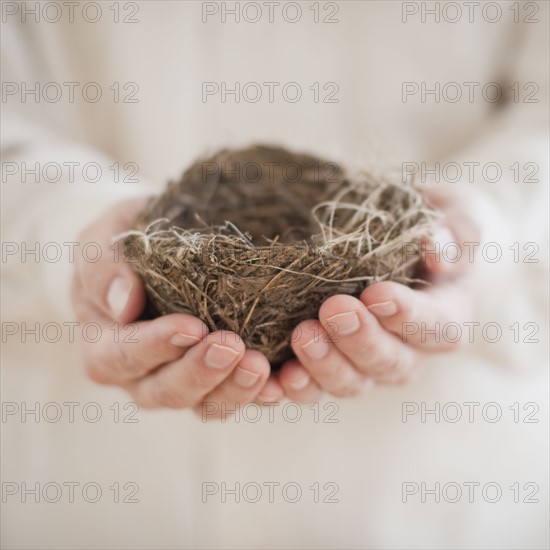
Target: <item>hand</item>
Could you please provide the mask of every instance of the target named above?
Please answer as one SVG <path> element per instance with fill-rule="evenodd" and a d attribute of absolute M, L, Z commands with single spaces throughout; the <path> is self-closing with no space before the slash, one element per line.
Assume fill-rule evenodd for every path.
<path fill-rule="evenodd" d="M 255 400 L 275 400 L 283 396 L 279 386 L 268 380 L 271 367 L 264 355 L 257 351 L 247 350 L 237 334 L 226 331 L 211 333 L 200 319 L 187 314 L 172 314 L 149 321 L 135 322 L 144 309 L 146 298 L 142 283 L 130 264 L 115 258 L 111 237 L 129 229 L 144 204 L 144 199 L 120 202 L 84 230 L 79 238 L 80 244 L 97 243 L 102 251 L 100 261 L 94 262 L 81 260 L 76 263 L 72 287 L 72 301 L 79 323 L 96 323 L 101 327 L 99 340 L 95 341 L 95 334 L 83 342 L 83 358 L 89 376 L 97 383 L 115 385 L 125 388 L 139 405 L 145 408 L 192 408 L 198 413 L 208 404 L 208 419 Z"/>
<path fill-rule="evenodd" d="M 468 286 L 468 255 L 464 249 L 464 243 L 478 241 L 479 230 L 474 218 L 474 209 L 471 199 L 456 192 L 451 193 L 434 190 L 428 194 L 430 202 L 445 213 L 445 224 L 440 227 L 427 250 L 433 250 L 433 243 L 439 243 L 441 251 L 447 243 L 456 243 L 462 252 L 461 260 L 453 264 L 454 252 L 447 246 L 448 254 L 440 255 L 427 254 L 422 264 L 432 285 L 419 290 L 393 282 L 379 282 L 367 287 L 358 299 L 347 295 L 336 295 L 325 301 L 319 312 L 319 318 L 302 322 L 296 329 L 292 339 L 296 357 L 283 365 L 278 377 L 282 389 L 292 401 L 309 402 L 317 400 L 323 391 L 339 397 L 354 396 L 375 383 L 390 384 L 401 384 L 411 380 L 427 354 L 451 351 L 459 346 L 448 338 L 441 338 L 441 328 L 447 323 L 460 323 L 469 313 Z M 435 328 L 439 338 L 431 333 Z"/>

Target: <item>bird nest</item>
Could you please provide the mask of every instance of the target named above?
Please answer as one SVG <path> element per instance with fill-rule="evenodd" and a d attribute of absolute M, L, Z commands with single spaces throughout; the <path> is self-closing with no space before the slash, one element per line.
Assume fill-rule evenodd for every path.
<path fill-rule="evenodd" d="M 225 150 L 193 164 L 178 181 L 170 182 L 165 192 L 148 203 L 132 230 L 123 235 L 125 255 L 144 281 L 152 316 L 187 312 L 202 319 L 211 331 L 226 329 L 238 333 L 248 348 L 261 350 L 275 368 L 291 356 L 290 339 L 293 328 L 304 319 L 315 318 L 323 301 L 335 294 L 359 295 L 370 283 L 391 280 L 410 285 L 418 281 L 419 246 L 404 246 L 410 243 L 418 244 L 431 233 L 433 213 L 426 205 L 422 192 L 414 186 L 377 179 L 365 174 L 349 177 L 339 165 L 310 155 L 293 153 L 281 148 L 257 146 L 240 150 Z"/>

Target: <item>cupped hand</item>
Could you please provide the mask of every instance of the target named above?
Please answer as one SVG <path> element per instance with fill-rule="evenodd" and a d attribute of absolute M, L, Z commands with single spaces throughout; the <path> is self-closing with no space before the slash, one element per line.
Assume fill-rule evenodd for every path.
<path fill-rule="evenodd" d="M 428 196 L 431 203 L 443 212 L 444 218 L 425 248 L 426 252 L 437 250 L 434 245 L 439 244 L 439 254 L 426 253 L 422 260 L 430 285 L 420 289 L 414 289 L 395 282 L 379 282 L 371 285 L 357 298 L 346 295 L 331 296 L 320 308 L 318 319 L 306 320 L 297 326 L 291 340 L 296 358 L 285 363 L 273 385 L 279 384 L 287 397 L 296 402 L 310 402 L 319 398 L 324 391 L 336 397 L 355 396 L 374 384 L 400 384 L 410 381 L 418 370 L 427 354 L 446 352 L 456 349 L 461 342 L 454 337 L 445 337 L 444 331 L 448 323 L 459 323 L 466 318 L 470 310 L 468 291 L 471 260 L 464 244 L 478 241 L 480 231 L 471 200 L 459 192 L 432 190 Z M 456 261 L 458 251 L 461 259 Z"/>
<path fill-rule="evenodd" d="M 274 400 L 283 396 L 279 386 L 269 380 L 270 366 L 264 355 L 256 351 L 246 349 L 241 339 L 234 333 L 227 331 L 209 332 L 205 324 L 198 318 L 184 314 L 172 314 L 148 321 L 138 321 L 146 302 L 144 287 L 130 264 L 125 262 L 112 241 L 112 237 L 129 229 L 144 204 L 144 199 L 120 202 L 86 228 L 79 237 L 80 245 L 91 243 L 102 252 L 99 261 L 77 260 L 72 283 L 72 301 L 79 323 L 98 329 L 87 333 L 95 334 L 82 342 L 82 355 L 89 376 L 98 383 L 119 386 L 125 389 L 140 406 L 146 408 L 168 407 L 177 409 L 190 408 L 199 414 L 208 403 L 209 419 L 255 400 Z"/>

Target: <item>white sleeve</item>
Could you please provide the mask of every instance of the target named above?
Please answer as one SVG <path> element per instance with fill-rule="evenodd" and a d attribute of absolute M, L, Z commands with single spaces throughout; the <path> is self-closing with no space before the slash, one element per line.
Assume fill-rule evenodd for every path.
<path fill-rule="evenodd" d="M 50 33 L 47 41 L 40 35 L 47 30 L 41 26 L 26 25 L 12 17 L 2 28 L 1 75 L 2 79 L 1 174 L 2 281 L 3 317 L 12 321 L 36 318 L 39 313 L 53 318 L 71 319 L 72 315 L 69 287 L 74 264 L 72 254 L 82 254 L 82 247 L 74 245 L 81 230 L 110 206 L 123 199 L 152 194 L 155 190 L 140 177 L 133 178 L 101 152 L 64 137 L 58 124 L 66 114 L 61 104 L 55 106 L 55 111 L 45 113 L 43 103 L 11 97 L 5 101 L 4 92 L 19 82 L 33 83 L 55 80 L 68 68 L 62 47 Z"/>
<path fill-rule="evenodd" d="M 460 151 L 440 163 L 440 186 L 459 187 L 467 189 L 472 199 L 470 207 L 478 209 L 477 216 L 483 223 L 475 266 L 474 300 L 476 305 L 475 320 L 485 324 L 498 319 L 505 335 L 510 333 L 510 327 L 518 322 L 523 329 L 526 323 L 535 323 L 539 326 L 538 337 L 544 343 L 547 320 L 548 235 L 549 175 L 549 118 L 548 63 L 540 63 L 540 50 L 548 51 L 548 37 L 541 19 L 541 24 L 524 25 L 522 40 L 509 57 L 508 73 L 503 77 L 502 88 L 508 91 L 509 97 L 503 105 L 496 107 L 491 120 L 481 120 L 479 126 L 482 130 Z M 500 359 L 504 363 L 523 367 L 542 363 L 537 359 L 540 349 L 539 345 L 509 346 Z M 457 172 L 456 165 L 461 172 L 461 178 L 456 183 L 451 181 Z"/>
<path fill-rule="evenodd" d="M 85 253 L 92 259 L 93 249 L 84 250 L 76 241 L 80 231 L 110 206 L 123 199 L 153 194 L 154 188 L 121 169 L 103 154 L 86 146 L 61 140 L 42 127 L 34 126 L 12 113 L 5 113 L 2 124 L 2 169 L 1 196 L 3 315 L 11 321 L 34 317 L 37 311 L 44 309 L 49 317 L 68 319 L 72 318 L 69 296 L 70 281 L 76 255 Z"/>

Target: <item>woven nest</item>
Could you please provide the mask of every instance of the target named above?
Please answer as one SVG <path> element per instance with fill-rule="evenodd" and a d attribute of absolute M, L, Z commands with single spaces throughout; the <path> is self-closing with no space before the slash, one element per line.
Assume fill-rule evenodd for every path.
<path fill-rule="evenodd" d="M 334 294 L 359 295 L 368 285 L 376 281 L 391 280 L 410 285 L 416 283 L 418 254 L 403 254 L 404 243 L 418 243 L 431 232 L 433 213 L 425 204 L 422 193 L 414 186 L 377 181 L 366 173 L 350 178 L 340 166 L 310 155 L 293 153 L 281 148 L 257 146 L 241 150 L 224 150 L 209 158 L 198 161 L 185 172 L 180 180 L 171 182 L 164 193 L 150 201 L 136 223 L 135 228 L 124 235 L 125 254 L 144 281 L 153 316 L 175 313 L 190 313 L 202 319 L 213 330 L 227 329 L 236 332 L 248 347 L 263 352 L 275 368 L 292 355 L 289 342 L 293 328 L 303 320 L 316 317 L 321 303 Z"/>

